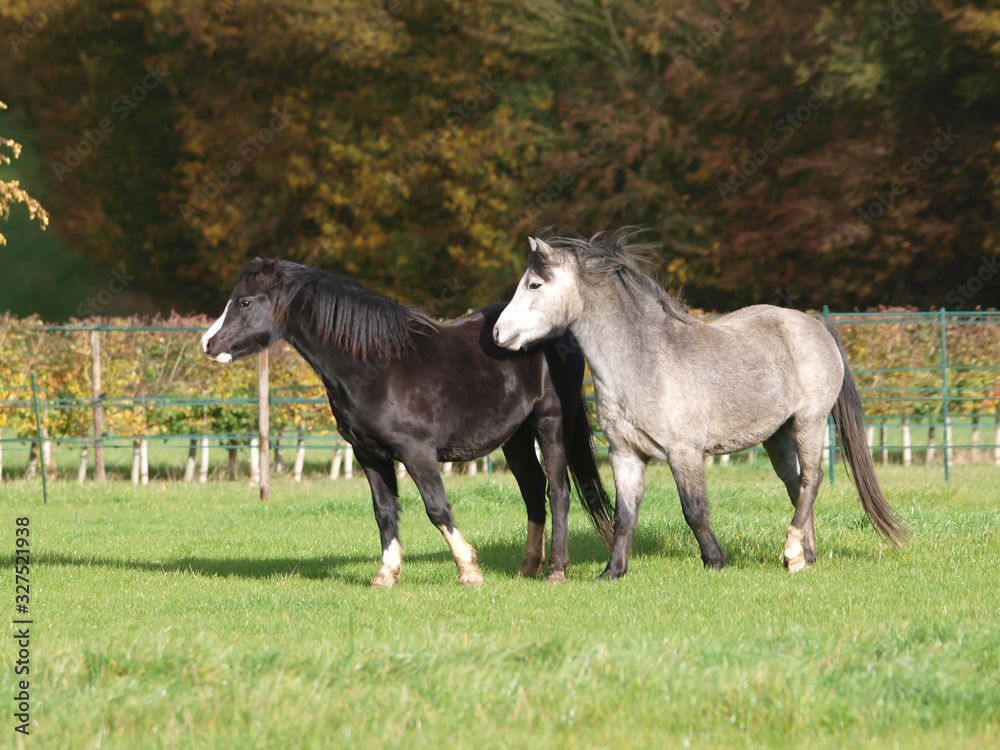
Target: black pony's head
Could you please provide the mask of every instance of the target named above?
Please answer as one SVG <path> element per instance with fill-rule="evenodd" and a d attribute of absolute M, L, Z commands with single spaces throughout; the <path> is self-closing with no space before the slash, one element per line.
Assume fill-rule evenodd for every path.
<path fill-rule="evenodd" d="M 271 292 L 282 276 L 281 261 L 256 258 L 245 266 L 222 314 L 201 338 L 200 345 L 205 356 L 214 361 L 225 363 L 256 353 L 268 347 L 281 337 L 281 325 L 275 313 Z"/>

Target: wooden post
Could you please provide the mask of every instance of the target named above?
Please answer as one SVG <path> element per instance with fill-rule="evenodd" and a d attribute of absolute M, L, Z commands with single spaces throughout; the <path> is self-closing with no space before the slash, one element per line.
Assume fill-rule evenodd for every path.
<path fill-rule="evenodd" d="M 184 482 L 187 483 L 193 482 L 196 468 L 197 440 L 196 438 L 191 438 L 189 442 L 189 448 L 187 458 L 185 464 Z"/>
<path fill-rule="evenodd" d="M 994 461 L 996 465 L 1000 466 L 1000 413 L 998 413 L 995 427 L 994 438 Z"/>
<path fill-rule="evenodd" d="M 48 439 L 49 435 L 47 426 L 43 426 L 41 432 L 42 439 L 41 444 L 41 463 L 43 472 L 49 472 L 52 461 L 52 445 L 50 440 Z"/>
<path fill-rule="evenodd" d="M 980 448 L 979 450 L 980 436 L 979 419 L 978 415 L 973 415 L 971 419 L 972 420 L 971 441 L 972 448 L 971 449 L 970 463 L 975 464 L 979 463 L 980 459 Z"/>
<path fill-rule="evenodd" d="M 42 441 L 43 432 L 41 422 L 38 399 L 38 390 L 34 372 L 31 372 L 30 377 L 36 426 L 39 440 Z M 47 471 L 43 462 L 42 471 L 43 493 L 43 503 L 47 504 L 48 497 L 47 482 Z"/>
<path fill-rule="evenodd" d="M 909 418 L 904 416 L 902 424 L 903 465 L 909 468 L 912 464 L 912 456 L 911 439 Z"/>
<path fill-rule="evenodd" d="M 875 457 L 874 438 L 874 425 L 869 425 L 867 428 L 867 442 L 870 449 L 873 461 L 874 461 Z"/>
<path fill-rule="evenodd" d="M 93 414 L 94 424 L 95 467 L 93 477 L 96 482 L 104 482 L 106 478 L 103 436 L 104 415 L 103 408 L 100 400 L 102 392 L 101 383 L 101 348 L 100 331 L 92 330 L 90 334 L 92 395 L 94 400 Z"/>
<path fill-rule="evenodd" d="M 747 462 L 748 466 L 752 466 L 754 464 L 756 451 L 752 448 L 747 451 Z"/>
<path fill-rule="evenodd" d="M 821 467 L 826 467 L 829 463 L 830 441 L 830 431 L 825 425 L 823 432 L 823 446 L 821 454 Z"/>
<path fill-rule="evenodd" d="M 928 428 L 927 449 L 925 453 L 925 464 L 930 464 L 933 462 L 935 455 L 935 425 L 931 424 Z"/>
<path fill-rule="evenodd" d="M 27 463 L 24 477 L 27 480 L 33 480 L 37 474 L 38 455 L 39 445 L 37 441 L 32 441 L 30 445 Z"/>
<path fill-rule="evenodd" d="M 270 465 L 269 450 L 270 446 L 269 399 L 269 351 L 265 349 L 260 352 L 259 361 L 258 395 L 259 401 L 259 442 L 260 446 L 259 465 L 259 475 L 260 497 L 262 501 L 268 500 L 270 492 Z"/>
<path fill-rule="evenodd" d="M 445 462 L 443 465 L 443 472 L 445 476 L 450 476 L 453 472 L 453 462 Z"/>
<path fill-rule="evenodd" d="M 207 437 L 202 437 L 200 441 L 201 453 L 199 471 L 199 483 L 203 484 L 207 482 L 209 465 L 209 441 Z"/>
<path fill-rule="evenodd" d="M 888 426 L 885 422 L 880 427 L 880 439 L 882 448 L 881 453 L 881 464 L 884 466 L 889 464 L 888 435 Z"/>
<path fill-rule="evenodd" d="M 140 439 L 140 484 L 144 486 L 148 485 L 149 478 L 148 459 L 148 439 L 144 437 Z"/>
<path fill-rule="evenodd" d="M 78 470 L 78 484 L 83 485 L 86 479 L 88 454 L 88 447 L 86 443 L 83 442 L 80 453 L 80 460 Z"/>
<path fill-rule="evenodd" d="M 340 449 L 335 449 L 331 462 L 330 475 L 330 480 L 335 480 L 339 478 L 340 470 L 343 459 L 343 451 Z"/>
<path fill-rule="evenodd" d="M 729 454 L 723 454 L 719 456 L 720 465 L 728 465 L 730 462 L 730 458 Z"/>
<path fill-rule="evenodd" d="M 354 456 L 354 450 L 352 445 L 348 445 L 344 451 L 344 462 L 345 478 L 350 479 L 353 477 Z"/>
<path fill-rule="evenodd" d="M 406 474 L 406 468 L 402 462 L 397 462 L 396 473 L 397 479 L 403 479 Z"/>
<path fill-rule="evenodd" d="M 281 474 L 283 470 L 283 462 L 284 434 L 283 431 L 278 433 L 277 437 L 275 455 L 275 463 L 273 473 L 276 474 Z"/>
<path fill-rule="evenodd" d="M 259 438 L 255 437 L 250 440 L 250 480 L 251 484 L 259 484 L 261 477 L 260 445 Z"/>
<path fill-rule="evenodd" d="M 140 449 L 138 440 L 133 440 L 133 453 L 131 469 L 131 481 L 132 485 L 137 486 L 139 485 L 140 464 Z"/>
<path fill-rule="evenodd" d="M 296 452 L 293 470 L 293 477 L 295 482 L 301 482 L 304 463 L 305 452 L 304 433 L 304 428 L 300 423 L 296 447 Z"/>
<path fill-rule="evenodd" d="M 2 461 L 3 453 L 2 430 L 0 430 L 0 484 L 3 480 L 3 459 Z"/>
<path fill-rule="evenodd" d="M 228 458 L 228 476 L 229 480 L 234 481 L 238 478 L 238 442 L 235 438 L 229 439 Z"/>

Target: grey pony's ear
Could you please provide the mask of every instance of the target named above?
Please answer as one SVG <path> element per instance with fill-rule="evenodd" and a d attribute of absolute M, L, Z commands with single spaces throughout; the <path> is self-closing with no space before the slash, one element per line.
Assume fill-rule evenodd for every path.
<path fill-rule="evenodd" d="M 554 249 L 543 240 L 529 236 L 529 243 L 533 251 L 539 252 L 543 257 L 551 255 Z"/>

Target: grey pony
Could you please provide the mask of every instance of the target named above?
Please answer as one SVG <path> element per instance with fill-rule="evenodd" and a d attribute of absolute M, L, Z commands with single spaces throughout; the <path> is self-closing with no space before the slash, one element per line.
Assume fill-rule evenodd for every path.
<path fill-rule="evenodd" d="M 617 491 L 612 552 L 602 578 L 618 578 L 627 571 L 632 539 L 644 490 L 646 465 L 653 457 L 669 462 L 679 493 L 684 517 L 696 537 L 705 567 L 721 568 L 726 560 L 710 526 L 703 456 L 732 453 L 762 443 L 777 474 L 785 485 L 794 509 L 784 548 L 784 566 L 793 573 L 816 562 L 814 502 L 823 477 L 821 457 L 828 414 L 832 411 L 863 508 L 876 530 L 889 542 L 897 545 L 908 535 L 879 488 L 866 439 L 862 406 L 836 330 L 801 312 L 766 305 L 750 306 L 707 323 L 690 315 L 685 305 L 658 285 L 637 263 L 638 247 L 626 245 L 631 233 L 600 233 L 589 239 L 559 236 L 545 241 L 532 237 L 528 267 L 512 299 L 495 324 L 494 340 L 512 351 L 570 329 L 589 363 L 593 377 L 599 421 L 610 445 L 609 456 Z"/>

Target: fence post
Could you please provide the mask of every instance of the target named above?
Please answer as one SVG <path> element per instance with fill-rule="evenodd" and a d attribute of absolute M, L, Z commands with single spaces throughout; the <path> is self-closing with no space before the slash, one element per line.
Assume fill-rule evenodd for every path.
<path fill-rule="evenodd" d="M 148 440 L 145 436 L 140 439 L 140 484 L 144 486 L 148 485 L 149 476 L 148 463 Z"/>
<path fill-rule="evenodd" d="M 36 425 L 40 447 L 42 444 L 42 430 L 39 410 L 37 385 L 34 372 L 31 372 L 30 376 Z M 48 497 L 47 482 L 47 470 L 43 462 L 42 469 L 43 497 L 43 504 L 47 504 Z"/>
<path fill-rule="evenodd" d="M 96 482 L 104 482 L 106 478 L 103 436 L 103 428 L 104 418 L 103 407 L 101 403 L 101 363 L 100 330 L 90 330 L 92 396 L 94 400 L 93 416 L 94 422 L 95 467 L 93 477 Z"/>
<path fill-rule="evenodd" d="M 265 348 L 259 354 L 259 374 L 258 383 L 260 460 L 259 471 L 260 497 L 263 502 L 269 498 L 270 488 L 269 429 L 269 351 Z"/>
<path fill-rule="evenodd" d="M 943 404 L 944 440 L 943 450 L 945 482 L 949 481 L 950 467 L 949 457 L 951 437 L 949 426 L 949 410 L 947 369 L 948 365 L 946 331 L 946 313 L 945 308 L 941 307 L 940 313 L 941 363 L 942 397 Z"/>
<path fill-rule="evenodd" d="M 902 434 L 903 456 L 903 465 L 906 467 L 910 467 L 912 463 L 912 456 L 911 439 L 909 417 L 904 417 L 902 421 Z"/>
<path fill-rule="evenodd" d="M 199 483 L 202 484 L 206 483 L 208 478 L 209 462 L 209 440 L 207 436 L 200 437 L 200 454 L 199 477 Z"/>

